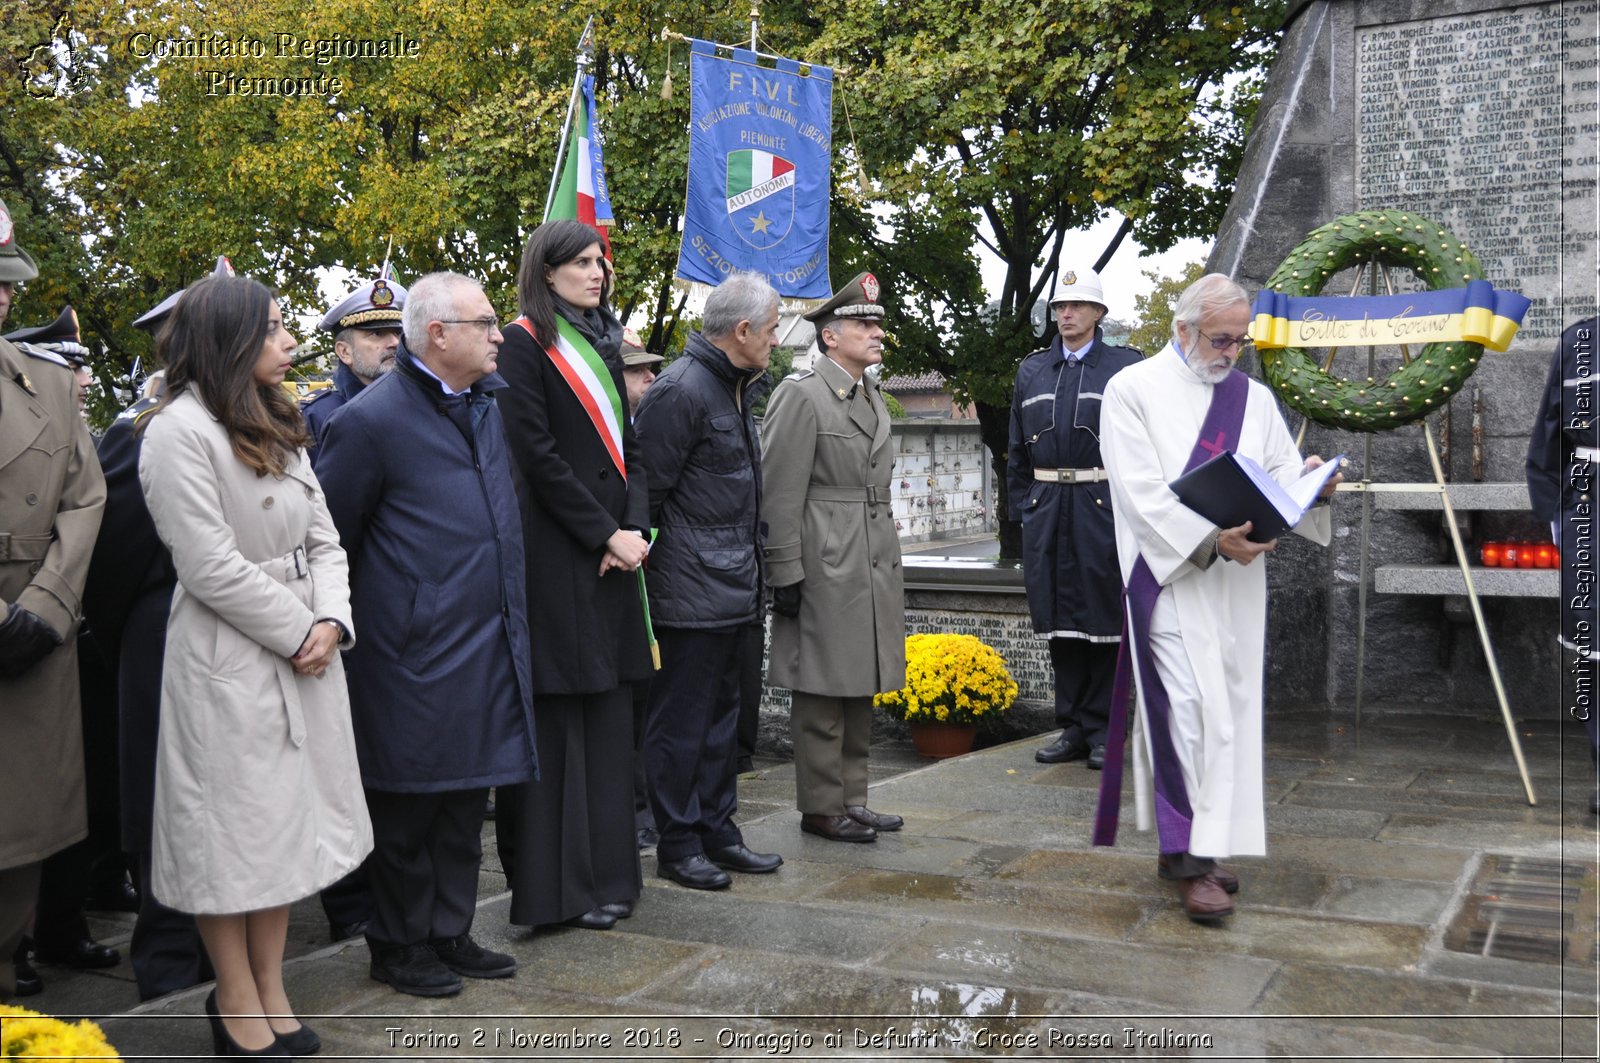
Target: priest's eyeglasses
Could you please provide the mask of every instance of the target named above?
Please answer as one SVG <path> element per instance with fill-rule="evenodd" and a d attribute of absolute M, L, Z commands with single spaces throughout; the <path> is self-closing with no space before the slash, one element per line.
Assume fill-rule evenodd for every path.
<path fill-rule="evenodd" d="M 474 326 L 482 330 L 486 335 L 496 327 L 498 321 L 494 316 L 468 319 L 438 319 L 440 323 L 451 324 L 464 324 Z"/>
<path fill-rule="evenodd" d="M 1213 337 L 1196 328 L 1196 332 L 1203 338 L 1209 341 L 1212 348 L 1217 351 L 1225 351 L 1232 347 L 1237 347 L 1241 354 L 1246 353 L 1253 343 L 1248 336 L 1233 337 L 1227 336 Z"/>

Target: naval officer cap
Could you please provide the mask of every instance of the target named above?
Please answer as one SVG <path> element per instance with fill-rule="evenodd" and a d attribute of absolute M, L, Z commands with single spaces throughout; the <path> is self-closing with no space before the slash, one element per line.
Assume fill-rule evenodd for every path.
<path fill-rule="evenodd" d="M 379 277 L 362 284 L 352 291 L 340 302 L 328 311 L 317 327 L 324 331 L 335 333 L 348 329 L 379 330 L 401 328 L 402 312 L 407 295 L 406 288 L 385 277 Z"/>
<path fill-rule="evenodd" d="M 4 203 L 0 200 L 0 282 L 19 282 L 33 279 L 38 276 L 37 265 L 28 253 L 17 244 L 12 217 Z"/>
<path fill-rule="evenodd" d="M 802 315 L 807 320 L 816 323 L 838 318 L 850 318 L 882 321 L 885 316 L 885 310 L 878 300 L 880 293 L 880 284 L 872 273 L 864 272 L 859 274 L 821 306 Z"/>
<path fill-rule="evenodd" d="M 132 323 L 135 327 L 154 333 L 160 326 L 175 307 L 185 292 L 185 287 L 169 295 L 154 307 L 135 319 Z M 227 256 L 219 254 L 211 276 L 235 276 L 236 272 Z"/>
<path fill-rule="evenodd" d="M 81 343 L 79 322 L 74 309 L 70 305 L 65 307 L 55 320 L 45 325 L 15 330 L 0 337 L 16 344 L 28 346 L 57 356 L 67 364 L 75 368 L 85 366 L 90 351 Z"/>

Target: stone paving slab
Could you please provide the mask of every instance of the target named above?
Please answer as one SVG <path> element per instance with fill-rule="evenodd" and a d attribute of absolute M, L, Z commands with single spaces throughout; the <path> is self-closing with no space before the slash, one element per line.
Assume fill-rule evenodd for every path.
<path fill-rule="evenodd" d="M 1074 935 L 1119 940 L 1126 936 L 1129 928 L 1147 919 L 1152 905 L 1150 899 L 1018 882 L 1003 882 L 985 878 L 914 874 L 870 870 L 857 872 L 821 892 L 815 899 L 844 907 L 871 910 L 889 908 L 901 913 L 958 923 L 1025 929 L 1058 928 Z"/>
<path fill-rule="evenodd" d="M 1330 917 L 1321 918 L 1264 909 L 1240 900 L 1225 928 L 1203 926 L 1188 919 L 1176 905 L 1166 908 L 1130 935 L 1131 941 L 1180 948 L 1193 948 L 1212 954 L 1224 949 L 1231 955 L 1283 960 L 1314 960 L 1347 966 L 1396 967 L 1414 966 L 1420 959 L 1428 936 L 1426 927 Z"/>
<path fill-rule="evenodd" d="M 1490 844 L 1495 852 L 1542 855 L 1558 854 L 1569 845 L 1581 844 L 1581 840 L 1560 822 L 1550 823 L 1518 813 L 1507 813 L 1504 818 L 1492 817 L 1492 833 L 1485 822 L 1472 823 L 1453 817 L 1402 813 L 1395 813 L 1379 835 L 1379 840 L 1414 841 L 1421 845 L 1475 847 Z"/>
<path fill-rule="evenodd" d="M 1527 742 L 1542 803 L 1525 805 L 1499 721 L 1372 713 L 1358 735 L 1343 717 L 1273 712 L 1268 728 L 1269 856 L 1228 861 L 1243 883 L 1238 914 L 1217 928 L 1184 918 L 1174 886 L 1155 877 L 1155 836 L 1133 830 L 1130 799 L 1118 847 L 1095 850 L 1087 840 L 1099 777 L 1079 764 L 1045 766 L 1031 758 L 1047 735 L 932 764 L 899 747 L 873 748 L 872 806 L 907 816 L 907 828 L 869 845 L 840 845 L 799 832 L 790 764 L 765 759 L 740 781 L 740 822 L 752 847 L 786 856 L 776 875 L 737 876 L 729 892 L 693 892 L 656 878 L 649 853 L 639 914 L 609 932 L 513 929 L 491 825 L 487 825 L 476 936 L 520 960 L 516 978 L 470 983 L 459 997 L 428 1001 L 404 996 L 370 980 L 364 942 L 330 946 L 316 899 L 292 906 L 287 977 L 295 1006 L 323 1033 L 330 1058 L 527 1059 L 539 1054 L 518 1036 L 608 1037 L 614 1049 L 624 1037 L 676 1030 L 677 1043 L 647 1046 L 655 1059 L 1100 1057 L 1047 1042 L 1071 1032 L 1145 1036 L 1109 1056 L 1306 1059 L 1594 1056 L 1595 988 L 1580 969 L 1445 951 L 1444 930 L 1487 853 L 1558 850 L 1564 858 L 1593 863 L 1600 847 L 1587 806 L 1587 755 L 1545 728 Z M 23 1002 L 47 1011 L 106 1015 L 113 1044 L 141 1058 L 190 1058 L 210 1052 L 200 987 L 137 1010 L 127 964 L 103 974 L 46 969 L 47 993 Z M 397 1025 L 417 1038 L 455 1033 L 459 1047 L 389 1046 L 385 1029 Z M 116 915 L 93 921 L 100 938 L 125 945 L 130 921 Z M 594 1050 L 574 1048 L 540 1058 L 595 1059 Z M 1171 1039 L 1210 1034 L 1209 1047 Z"/>
<path fill-rule="evenodd" d="M 746 900 L 732 890 L 713 893 L 678 889 L 649 891 L 648 902 L 640 905 L 634 917 L 607 934 L 638 935 L 670 941 L 715 945 L 775 953 L 793 953 L 822 957 L 846 964 L 861 963 L 884 949 L 904 932 L 900 920 L 888 921 L 866 914 L 811 903 Z"/>
<path fill-rule="evenodd" d="M 1370 918 L 1388 922 L 1430 925 L 1443 919 L 1453 904 L 1455 891 L 1452 885 L 1395 881 L 1391 880 L 1340 877 L 1333 880 L 1329 892 L 1317 908 L 1321 911 L 1353 918 Z"/>
<path fill-rule="evenodd" d="M 1249 1009 L 1278 965 L 1272 961 L 1190 950 L 1148 946 L 1138 947 L 1096 940 L 1007 929 L 935 923 L 923 928 L 877 961 L 880 966 L 900 971 L 1047 990 L 1091 989 L 1137 1000 L 1157 1008 L 1234 1012 Z"/>

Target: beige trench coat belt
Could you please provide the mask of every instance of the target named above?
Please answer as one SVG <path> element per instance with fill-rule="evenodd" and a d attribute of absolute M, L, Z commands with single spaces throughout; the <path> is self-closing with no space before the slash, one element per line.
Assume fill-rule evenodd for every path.
<path fill-rule="evenodd" d="M 840 502 L 864 502 L 870 505 L 886 505 L 890 503 L 889 491 L 873 485 L 859 486 L 838 486 L 816 485 L 808 488 L 806 496 L 807 501 Z"/>
<path fill-rule="evenodd" d="M 296 748 L 302 747 L 306 737 L 305 719 L 296 676 L 291 661 L 273 654 L 273 660 L 284 702 L 291 742 Z M 308 578 L 310 573 L 304 546 L 297 546 L 295 550 L 281 557 L 262 562 L 260 566 L 264 573 L 286 585 L 297 580 Z"/>
<path fill-rule="evenodd" d="M 44 560 L 54 539 L 53 535 L 18 535 L 7 532 L 0 532 L 0 562 L 27 562 Z"/>
<path fill-rule="evenodd" d="M 1055 469 L 1035 468 L 1033 472 L 1034 479 L 1039 482 L 1066 484 L 1101 482 L 1108 480 L 1108 474 L 1104 468 L 1080 469 Z"/>

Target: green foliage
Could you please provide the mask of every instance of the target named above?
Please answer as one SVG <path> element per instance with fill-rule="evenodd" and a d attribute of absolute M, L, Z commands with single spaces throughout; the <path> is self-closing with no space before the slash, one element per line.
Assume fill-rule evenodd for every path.
<path fill-rule="evenodd" d="M 892 419 L 903 419 L 907 417 L 907 413 L 902 403 L 885 389 L 881 394 L 884 400 L 888 413 Z"/>
<path fill-rule="evenodd" d="M 1151 356 L 1163 349 L 1170 339 L 1173 307 L 1178 297 L 1185 289 L 1203 276 L 1205 271 L 1205 262 L 1192 262 L 1184 267 L 1177 276 L 1164 276 L 1154 270 L 1143 271 L 1144 276 L 1155 285 L 1149 294 L 1134 296 L 1139 325 L 1129 334 L 1129 345 L 1138 349 Z"/>
<path fill-rule="evenodd" d="M 683 337 L 684 293 L 671 284 L 681 224 L 688 139 L 687 49 L 674 46 L 671 67 L 680 88 L 667 100 L 659 92 L 668 61 L 662 26 L 729 42 L 745 36 L 745 8 L 712 11 L 686 0 L 599 0 L 578 7 L 442 0 L 375 6 L 367 0 L 77 0 L 10 0 L 0 38 L 0 195 L 15 214 L 20 242 L 39 258 L 43 276 L 22 291 L 9 328 L 47 321 L 68 301 L 77 308 L 102 381 L 121 375 L 151 344 L 130 322 L 170 292 L 207 273 L 217 253 L 279 290 L 291 319 L 325 310 L 316 284 L 327 268 L 372 271 L 393 236 L 395 269 L 402 281 L 445 266 L 480 276 L 502 314 L 515 311 L 514 275 L 523 244 L 542 211 L 572 81 L 574 48 L 586 16 L 596 16 L 595 72 L 614 204 L 618 303 L 654 350 L 677 350 Z M 1213 229 L 1230 188 L 1260 80 L 1246 75 L 1264 63 L 1285 0 L 1094 0 L 1027 6 L 1011 0 L 769 0 L 761 9 L 762 49 L 838 67 L 831 260 L 836 281 L 868 267 L 882 280 L 900 372 L 941 371 L 959 399 L 1002 411 L 1019 358 L 1035 344 L 1025 316 L 1055 272 L 1068 236 L 1116 209 L 1149 249 Z M 416 39 L 420 50 L 410 59 L 334 59 L 270 54 L 279 32 L 306 38 Z M 210 70 L 222 78 L 340 78 L 337 94 L 208 95 Z M 245 38 L 268 43 L 266 57 L 150 58 L 148 42 Z M 974 244 L 986 238 L 1009 266 L 998 310 L 987 314 Z M 327 352 L 329 339 L 316 335 L 302 345 L 307 357 Z M 870 194 L 858 186 L 859 166 L 873 179 Z M 101 418 L 117 404 L 101 397 Z"/>

